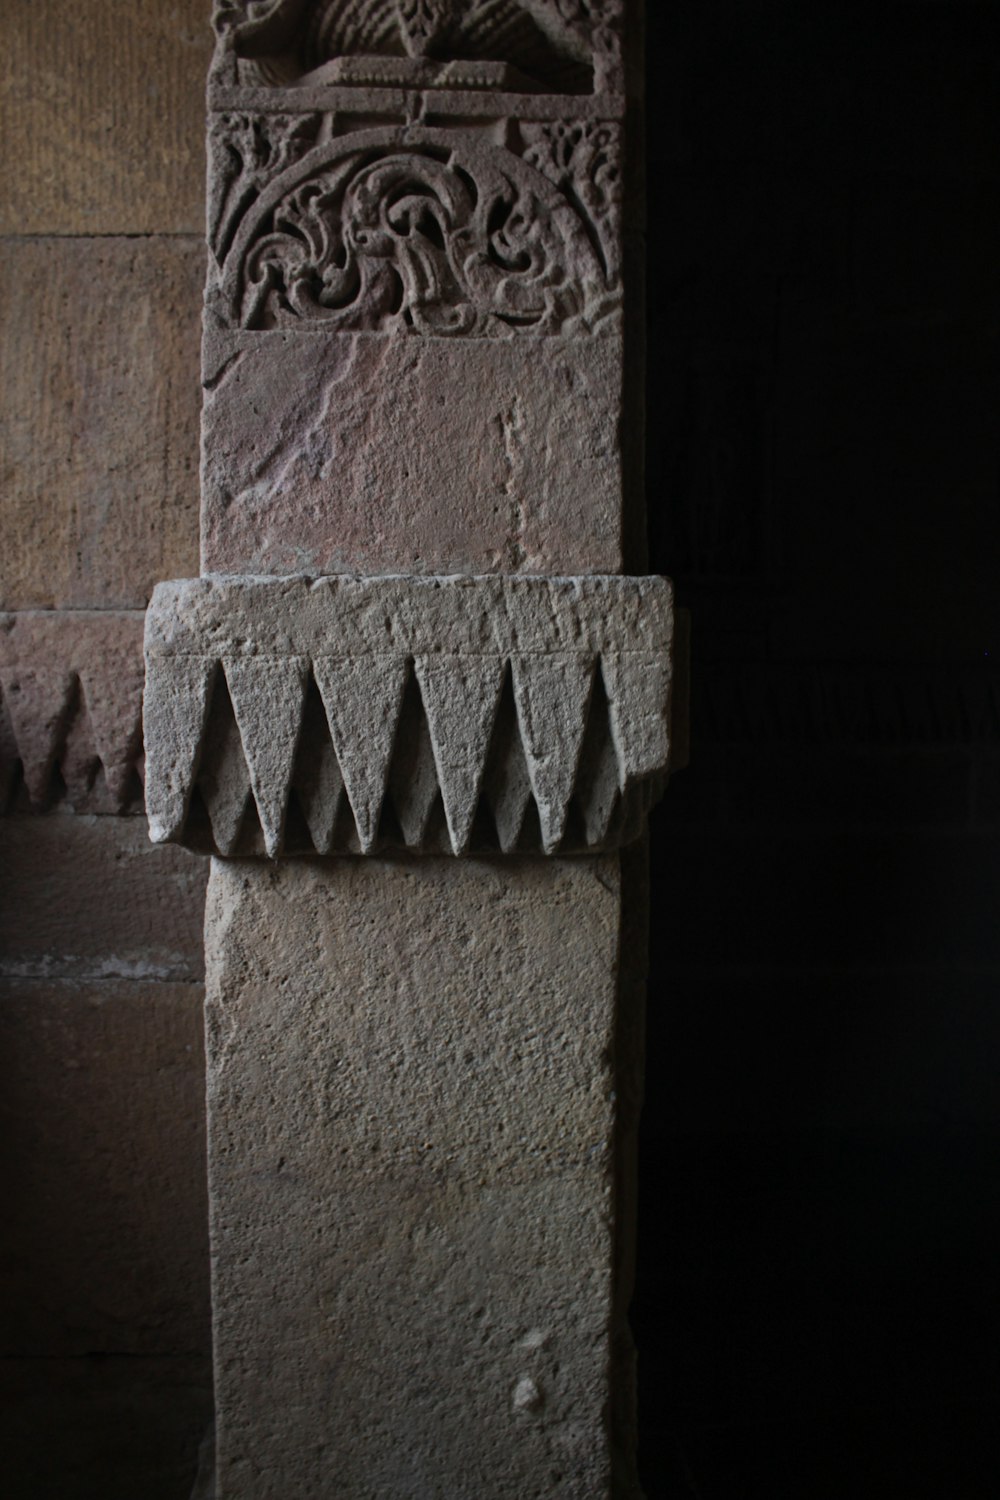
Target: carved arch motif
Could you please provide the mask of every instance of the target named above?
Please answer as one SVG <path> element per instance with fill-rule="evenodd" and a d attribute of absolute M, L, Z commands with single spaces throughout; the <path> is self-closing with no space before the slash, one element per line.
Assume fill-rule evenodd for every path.
<path fill-rule="evenodd" d="M 407 132 L 367 131 L 318 145 L 276 177 L 246 213 L 222 266 L 221 311 L 228 325 L 250 329 L 321 324 L 330 329 L 477 336 L 592 332 L 617 315 L 621 294 L 616 269 L 608 265 L 598 232 L 580 204 L 534 166 L 507 151 L 440 131 Z"/>

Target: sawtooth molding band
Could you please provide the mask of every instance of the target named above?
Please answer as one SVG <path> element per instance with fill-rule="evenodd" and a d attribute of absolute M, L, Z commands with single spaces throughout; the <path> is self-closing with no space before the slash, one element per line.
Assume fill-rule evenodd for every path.
<path fill-rule="evenodd" d="M 142 806 L 143 611 L 14 611 L 0 614 L 0 811 L 18 803 L 19 782 L 31 810 L 42 810 L 64 799 L 77 811 L 108 813 L 139 812 Z"/>
<path fill-rule="evenodd" d="M 673 624 L 671 585 L 660 579 L 401 578 L 225 581 L 206 579 L 160 585 L 147 616 L 145 724 L 148 814 L 152 839 L 224 855 L 370 853 L 393 846 L 421 852 L 581 852 L 613 847 L 636 838 L 667 773 Z"/>

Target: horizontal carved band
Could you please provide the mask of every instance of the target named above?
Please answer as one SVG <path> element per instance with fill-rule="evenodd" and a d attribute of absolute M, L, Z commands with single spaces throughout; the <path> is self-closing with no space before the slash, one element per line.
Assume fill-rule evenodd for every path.
<path fill-rule="evenodd" d="M 0 614 L 0 811 L 23 796 L 32 808 L 43 808 L 64 798 L 77 810 L 91 812 L 141 811 L 143 761 L 141 728 L 143 612 L 139 611 L 28 611 Z"/>
<path fill-rule="evenodd" d="M 621 35 L 623 27 L 623 0 L 215 0 L 214 17 L 220 44 L 213 70 L 217 77 L 281 87 L 325 82 L 338 76 L 338 63 L 356 59 L 372 66 L 394 62 L 459 61 L 474 74 L 485 65 L 503 63 L 513 68 L 519 89 L 577 93 L 621 85 Z M 415 88 L 425 81 L 422 73 L 410 74 Z"/>
<path fill-rule="evenodd" d="M 234 113 L 221 118 L 212 134 L 211 245 L 220 265 L 218 285 L 210 276 L 208 307 L 221 326 L 250 329 L 284 328 L 486 337 L 589 333 L 615 325 L 622 309 L 617 224 L 621 188 L 620 143 L 613 127 L 582 122 L 523 127 L 523 155 L 465 135 L 430 129 L 369 129 L 325 140 L 323 116 L 292 116 L 269 122 Z"/>
<path fill-rule="evenodd" d="M 668 770 L 673 613 L 671 587 L 665 579 L 579 578 L 338 578 L 271 580 L 204 579 L 158 586 L 147 616 L 145 726 L 150 837 L 220 854 L 370 853 L 385 846 L 432 852 L 540 850 L 552 854 L 605 848 L 637 837 Z"/>

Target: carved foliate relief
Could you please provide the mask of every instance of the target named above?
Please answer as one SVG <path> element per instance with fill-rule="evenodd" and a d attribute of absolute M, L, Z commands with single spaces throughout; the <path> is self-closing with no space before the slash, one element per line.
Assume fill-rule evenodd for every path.
<path fill-rule="evenodd" d="M 284 88 L 333 82 L 378 82 L 378 74 L 345 64 L 345 60 L 402 59 L 419 66 L 429 59 L 466 64 L 464 88 L 500 86 L 519 92 L 582 94 L 620 88 L 623 0 L 217 0 L 214 19 L 220 45 L 214 72 L 219 81 Z M 391 70 L 398 83 L 410 76 L 422 86 L 435 86 L 433 71 L 416 66 Z"/>
<path fill-rule="evenodd" d="M 222 262 L 242 217 L 271 182 L 296 162 L 316 144 L 321 129 L 329 126 L 329 119 L 315 113 L 297 115 L 227 112 L 216 117 L 209 135 L 210 159 L 208 233 L 209 243 L 217 262 Z"/>
<path fill-rule="evenodd" d="M 476 336 L 595 333 L 617 318 L 622 303 L 617 229 L 620 191 L 618 127 L 598 123 L 522 125 L 523 156 L 466 135 L 443 131 L 368 131 L 326 140 L 322 116 L 225 116 L 220 121 L 215 144 L 216 177 L 212 197 L 212 241 L 219 272 L 208 299 L 222 327 L 257 329 L 321 324 L 330 331 L 387 331 Z"/>
<path fill-rule="evenodd" d="M 542 122 L 520 122 L 519 131 L 525 146 L 524 159 L 554 183 L 567 200 L 576 204 L 581 219 L 597 242 L 609 282 L 617 285 L 621 274 L 619 213 L 622 193 L 622 132 L 620 126 L 606 121 L 559 120 Z"/>

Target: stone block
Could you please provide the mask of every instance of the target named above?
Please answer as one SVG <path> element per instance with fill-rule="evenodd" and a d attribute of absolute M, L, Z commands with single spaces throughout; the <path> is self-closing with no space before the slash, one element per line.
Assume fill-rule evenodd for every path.
<path fill-rule="evenodd" d="M 37 808 L 58 797 L 62 788 L 74 809 L 120 812 L 141 807 L 142 773 L 143 612 L 137 611 L 24 611 L 0 616 L 0 812 L 20 770 L 30 802 Z"/>
<path fill-rule="evenodd" d="M 528 1496 L 607 1497 L 611 1494 L 609 1409 L 616 1308 L 614 1261 L 618 995 L 622 907 L 618 855 L 576 860 L 350 860 L 261 864 L 213 860 L 207 913 L 209 1154 L 220 1500 L 283 1500 L 288 1494 L 449 1495 L 458 1500 L 524 1500 Z"/>
<path fill-rule="evenodd" d="M 211 334 L 206 342 L 202 535 L 202 570 L 227 573 L 614 573 L 622 569 L 622 341 L 617 333 L 587 338 L 447 338 L 273 331 Z"/>
<path fill-rule="evenodd" d="M 71 817 L 55 813 L 42 818 L 9 817 L 0 821 L 0 978 L 48 978 L 200 981 L 203 975 L 202 928 L 206 874 L 203 864 L 176 850 L 152 848 L 142 818 Z"/>
<path fill-rule="evenodd" d="M 385 844 L 463 854 L 473 847 L 570 851 L 620 845 L 636 837 L 668 770 L 672 627 L 672 591 L 666 580 L 612 578 L 335 578 L 270 581 L 198 580 L 159 586 L 147 616 L 145 722 L 150 836 L 225 853 L 370 852 Z"/>
<path fill-rule="evenodd" d="M 143 608 L 157 579 L 191 571 L 197 556 L 197 354 L 204 257 L 200 242 L 174 238 L 40 239 L 0 240 L 0 325 L 5 330 L 0 356 L 0 461 L 4 544 L 0 565 L 0 608 Z"/>
<path fill-rule="evenodd" d="M 204 1138 L 202 987 L 196 984 L 0 980 L 0 1115 L 6 1148 L 5 1207 L 0 1235 L 0 1356 L 60 1357 L 98 1351 L 108 1354 L 194 1353 L 208 1350 L 209 1304 Z"/>
<path fill-rule="evenodd" d="M 167 7 L 153 0 L 34 0 L 4 8 L 5 76 L 0 98 L 0 131 L 6 146 L 0 166 L 0 233 L 41 235 L 201 233 L 204 215 L 204 109 L 202 80 L 211 52 L 208 0 L 178 0 Z"/>

